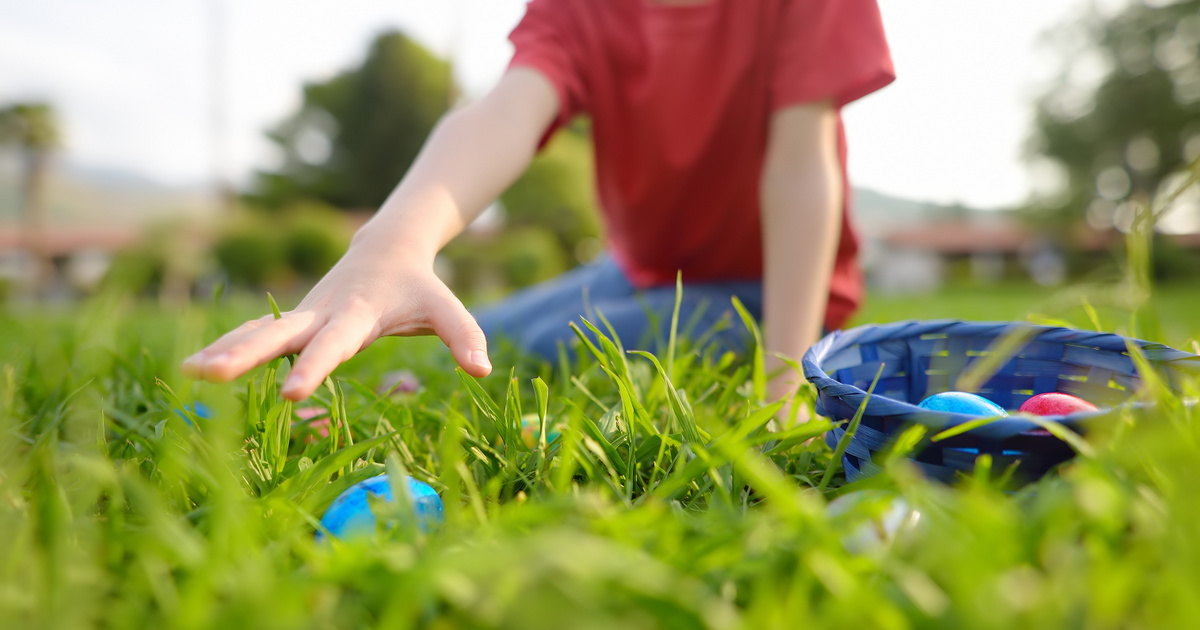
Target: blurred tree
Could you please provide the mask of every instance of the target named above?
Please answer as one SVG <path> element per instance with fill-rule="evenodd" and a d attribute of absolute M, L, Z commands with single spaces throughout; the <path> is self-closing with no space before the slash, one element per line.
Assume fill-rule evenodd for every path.
<path fill-rule="evenodd" d="M 589 250 L 588 243 L 596 242 L 601 227 L 594 191 L 593 149 L 585 120 L 581 120 L 555 135 L 518 181 L 500 197 L 506 212 L 507 224 L 515 228 L 535 227 L 549 230 L 557 239 L 565 260 L 587 262 L 596 253 Z"/>
<path fill-rule="evenodd" d="M 15 145 L 20 152 L 23 167 L 22 178 L 22 213 L 25 223 L 27 243 L 33 257 L 35 285 L 42 286 L 48 282 L 53 270 L 45 250 L 45 225 L 46 219 L 45 192 L 51 154 L 60 142 L 60 131 L 55 112 L 48 103 L 16 103 L 0 110 L 0 143 Z"/>
<path fill-rule="evenodd" d="M 224 230 L 213 247 L 213 254 L 218 266 L 228 279 L 230 284 L 257 290 L 276 278 L 286 265 L 284 257 L 281 226 L 261 214 L 247 212 L 225 225 Z"/>
<path fill-rule="evenodd" d="M 311 282 L 317 281 L 336 264 L 348 247 L 351 236 L 351 230 L 346 217 L 338 213 L 335 208 L 316 202 L 293 204 L 284 210 L 285 225 L 282 231 L 282 246 L 284 261 L 288 268 L 305 280 Z"/>
<path fill-rule="evenodd" d="M 1066 195 L 1046 203 L 1044 217 L 1058 223 L 1074 223 L 1085 217 L 1093 227 L 1102 230 L 1132 219 L 1129 202 L 1148 202 L 1164 188 L 1175 185 L 1167 180 L 1200 155 L 1200 0 L 1132 2 L 1112 15 L 1095 14 L 1055 33 L 1068 64 L 1062 78 L 1038 101 L 1032 151 L 1061 165 L 1067 177 Z"/>
<path fill-rule="evenodd" d="M 552 137 L 526 171 L 500 198 L 504 213 L 503 228 L 497 233 L 468 232 L 448 245 L 441 253 L 453 270 L 453 287 L 457 290 L 489 296 L 498 288 L 507 289 L 523 287 L 548 279 L 580 263 L 590 262 L 601 250 L 600 234 L 601 228 L 594 191 L 592 146 L 585 119 L 581 119 Z"/>
<path fill-rule="evenodd" d="M 302 108 L 268 134 L 284 154 L 284 163 L 277 172 L 261 172 L 250 200 L 256 204 L 276 208 L 301 199 L 317 199 L 342 208 L 378 207 L 410 166 L 431 129 L 448 108 L 453 88 L 449 64 L 401 33 L 391 32 L 376 37 L 362 66 L 339 74 L 327 82 L 305 85 Z"/>
<path fill-rule="evenodd" d="M 285 157 L 279 171 L 259 173 L 252 193 L 246 196 L 251 205 L 287 215 L 287 209 L 310 199 L 342 208 L 378 208 L 405 173 L 455 93 L 449 65 L 401 33 L 381 34 L 371 45 L 364 63 L 325 82 L 305 85 L 301 108 L 268 133 Z M 499 233 L 459 242 L 447 251 L 447 261 L 459 267 L 459 278 L 474 277 L 467 268 L 479 268 L 483 252 L 517 262 L 500 264 L 506 286 L 521 286 L 594 257 L 600 248 L 600 225 L 594 197 L 592 151 L 586 120 L 579 120 L 555 136 L 523 175 L 501 198 L 506 217 Z M 317 275 L 336 259 L 334 246 L 318 245 L 315 230 L 300 230 L 286 246 L 291 266 L 304 275 Z M 227 243 L 222 264 L 235 268 L 249 263 L 232 254 L 243 250 L 243 241 Z M 518 242 L 527 242 L 538 255 L 519 254 Z M 300 269 L 302 261 L 312 262 L 311 268 Z M 249 283 L 263 278 L 240 278 Z"/>

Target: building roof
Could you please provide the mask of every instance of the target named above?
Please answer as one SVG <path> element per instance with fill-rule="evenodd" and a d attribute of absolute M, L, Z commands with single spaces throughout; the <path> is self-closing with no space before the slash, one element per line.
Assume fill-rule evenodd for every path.
<path fill-rule="evenodd" d="M 42 234 L 44 250 L 51 256 L 60 256 L 86 250 L 94 250 L 111 252 L 127 248 L 136 244 L 142 239 L 141 231 L 135 227 L 87 227 L 53 226 L 46 229 Z M 0 252 L 23 250 L 29 249 L 26 231 L 20 226 L 0 226 Z"/>
<path fill-rule="evenodd" d="M 945 255 L 967 255 L 977 253 L 1018 253 L 1032 248 L 1038 240 L 1029 229 L 1015 221 L 1007 220 L 974 221 L 968 220 L 948 220 L 894 228 L 881 235 L 881 242 L 894 249 L 905 249 L 925 251 Z"/>

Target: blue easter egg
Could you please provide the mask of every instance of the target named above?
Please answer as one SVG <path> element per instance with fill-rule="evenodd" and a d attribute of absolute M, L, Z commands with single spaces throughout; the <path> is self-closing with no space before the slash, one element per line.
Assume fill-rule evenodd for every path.
<path fill-rule="evenodd" d="M 934 394 L 921 401 L 918 406 L 926 410 L 986 417 L 997 416 L 1008 416 L 1006 410 L 990 400 L 974 394 L 964 392 L 951 391 Z"/>
<path fill-rule="evenodd" d="M 204 404 L 197 402 L 187 404 L 181 409 L 175 409 L 174 413 L 190 426 L 192 423 L 188 415 L 189 412 L 200 420 L 209 420 L 213 417 L 211 411 Z"/>
<path fill-rule="evenodd" d="M 389 502 L 395 501 L 387 473 L 356 483 L 337 497 L 325 512 L 320 522 L 329 533 L 338 538 L 361 534 L 369 534 L 375 531 L 376 518 L 369 505 L 368 495 L 380 497 Z M 444 509 L 441 499 L 434 489 L 425 483 L 404 475 L 402 481 L 406 483 L 413 510 L 417 518 L 417 525 L 424 533 L 433 524 L 440 524 L 444 519 Z M 324 538 L 320 529 L 317 533 L 317 541 Z"/>

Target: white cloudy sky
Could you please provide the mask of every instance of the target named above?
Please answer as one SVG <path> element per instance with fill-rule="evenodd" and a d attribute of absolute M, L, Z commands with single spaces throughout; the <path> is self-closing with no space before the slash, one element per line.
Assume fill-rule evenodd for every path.
<path fill-rule="evenodd" d="M 172 185 L 207 181 L 213 170 L 212 112 L 215 92 L 210 51 L 218 40 L 225 69 L 220 99 L 226 122 L 223 142 L 233 176 L 242 178 L 254 168 L 271 164 L 272 155 L 261 131 L 297 107 L 301 82 L 323 79 L 361 59 L 371 35 L 389 27 L 407 30 L 440 54 L 454 57 L 460 81 L 471 94 L 481 94 L 499 77 L 512 51 L 505 36 L 524 12 L 524 0 L 13 0 L 0 0 L 0 102 L 44 97 L 57 105 L 63 118 L 70 160 L 87 165 L 135 172 Z M 887 89 L 847 108 L 851 153 L 851 175 L 856 184 L 893 194 L 942 202 L 958 201 L 986 207 L 1017 203 L 1028 196 L 1032 181 L 1020 155 L 1029 133 L 1031 97 L 1056 74 L 1058 59 L 1036 42 L 1047 28 L 1062 23 L 1092 0 L 879 0 L 900 79 Z M 215 23 L 224 25 L 215 38 Z"/>

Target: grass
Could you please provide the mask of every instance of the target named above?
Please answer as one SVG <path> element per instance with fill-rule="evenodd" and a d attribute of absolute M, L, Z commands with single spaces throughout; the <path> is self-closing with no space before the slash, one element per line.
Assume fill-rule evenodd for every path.
<path fill-rule="evenodd" d="M 1061 323 L 1129 335 L 1135 332 L 1153 340 L 1184 348 L 1200 334 L 1200 293 L 1192 283 L 1174 283 L 1157 286 L 1145 305 L 1139 305 L 1128 291 L 1115 290 L 1112 285 L 1078 285 L 1066 289 L 1019 283 L 1003 283 L 996 285 L 956 286 L 925 295 L 870 295 L 850 325 L 872 322 L 885 322 L 909 319 L 935 319 L 942 318 L 984 321 L 1030 321 L 1042 323 Z M 1130 322 L 1134 311 L 1152 314 L 1160 320 L 1159 330 L 1151 332 Z M 1093 307 L 1097 321 L 1093 322 L 1086 305 Z"/>
<path fill-rule="evenodd" d="M 921 479 L 900 456 L 871 481 L 848 487 L 823 440 L 808 440 L 830 426 L 824 419 L 769 434 L 764 427 L 781 407 L 756 396 L 755 366 L 729 355 L 698 354 L 681 338 L 653 361 L 606 337 L 559 366 L 532 365 L 496 356 L 496 375 L 478 381 L 456 371 L 436 340 L 384 340 L 353 359 L 309 403 L 333 417 L 333 438 L 318 438 L 276 394 L 286 363 L 279 360 L 236 385 L 200 385 L 178 374 L 182 358 L 250 314 L 241 308 L 200 304 L 164 309 L 108 294 L 59 317 L 0 312 L 0 628 L 76 627 L 289 628 L 1187 628 L 1200 626 L 1200 483 L 1200 428 L 1194 408 L 1169 395 L 1153 413 L 1131 415 L 1089 437 L 1087 454 L 1031 486 L 1013 492 L 979 476 L 951 488 Z M 953 295 L 872 301 L 862 318 L 881 321 L 918 317 L 1061 320 L 1161 338 L 1180 347 L 1200 331 L 1191 291 L 1171 288 L 1134 310 L 1118 299 L 1089 310 L 1076 295 L 1003 287 Z M 445 526 L 428 534 L 402 524 L 360 539 L 318 545 L 313 530 L 325 506 L 348 485 L 386 470 L 413 475 L 437 488 L 446 506 Z M 903 498 L 922 515 L 889 541 L 848 550 L 848 538 L 876 531 L 887 501 L 865 501 L 836 517 L 824 509 L 831 498 L 865 487 Z M 402 367 L 417 373 L 423 387 L 415 393 L 381 397 L 375 390 L 387 371 Z M 519 437 L 521 418 L 531 414 L 562 432 L 558 442 L 526 445 Z M 196 400 L 214 410 L 211 421 L 176 412 Z M 803 388 L 795 402 L 811 405 L 811 392 Z"/>

